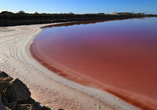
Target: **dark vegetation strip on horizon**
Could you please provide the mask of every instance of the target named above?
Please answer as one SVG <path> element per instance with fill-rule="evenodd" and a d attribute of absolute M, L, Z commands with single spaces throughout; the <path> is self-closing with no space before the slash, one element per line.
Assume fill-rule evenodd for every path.
<path fill-rule="evenodd" d="M 54 14 L 42 13 L 40 14 L 36 12 L 31 14 L 29 13 L 25 13 L 24 11 L 20 11 L 17 13 L 10 12 L 6 11 L 4 11 L 0 13 L 0 26 L 7 26 L 24 25 L 35 24 L 52 23 L 60 22 L 75 21 L 80 21 L 97 20 L 108 20 L 123 19 L 132 18 L 149 17 L 157 17 L 157 15 L 148 14 L 150 15 L 143 14 L 145 15 L 139 13 L 137 14 L 132 13 L 124 15 L 113 15 L 101 13 L 93 14 L 76 14 L 72 13 Z"/>

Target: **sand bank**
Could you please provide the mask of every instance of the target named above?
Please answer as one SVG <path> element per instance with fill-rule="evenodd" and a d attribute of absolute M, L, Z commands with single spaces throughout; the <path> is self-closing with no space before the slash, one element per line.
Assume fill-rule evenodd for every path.
<path fill-rule="evenodd" d="M 32 42 L 33 42 L 33 38 L 41 31 L 40 27 L 44 26 L 47 24 L 44 24 L 40 25 L 18 26 L 12 27 L 0 28 L 0 70 L 7 72 L 9 75 L 15 78 L 16 77 L 23 81 L 29 88 L 32 94 L 31 96 L 42 104 L 45 105 L 47 104 L 53 108 L 61 108 L 67 110 L 114 110 L 112 109 L 121 110 L 136 110 L 137 108 L 110 94 L 104 91 L 99 90 L 81 85 L 74 82 L 68 80 L 53 73 L 44 67 L 32 57 L 29 51 L 29 47 Z"/>

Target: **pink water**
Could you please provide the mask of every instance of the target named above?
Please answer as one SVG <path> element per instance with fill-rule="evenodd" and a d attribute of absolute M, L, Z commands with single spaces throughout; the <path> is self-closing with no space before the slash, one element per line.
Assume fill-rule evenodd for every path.
<path fill-rule="evenodd" d="M 36 36 L 30 48 L 33 57 L 49 69 L 53 71 L 62 76 L 74 81 L 85 85 L 94 87 L 105 90 L 115 95 L 132 104 L 145 110 L 151 109 L 157 109 L 157 18 L 146 18 L 142 19 L 124 20 L 119 21 L 101 22 L 102 23 L 76 25 L 44 28 L 40 34 Z"/>

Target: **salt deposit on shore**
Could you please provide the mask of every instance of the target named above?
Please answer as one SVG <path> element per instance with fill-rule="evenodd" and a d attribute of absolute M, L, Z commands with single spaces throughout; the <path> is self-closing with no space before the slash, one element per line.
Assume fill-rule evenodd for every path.
<path fill-rule="evenodd" d="M 42 24 L 40 25 L 18 26 L 12 27 L 8 27 L 4 28 L 0 27 L 0 70 L 7 72 L 9 75 L 15 78 L 18 78 L 26 84 L 29 88 L 32 94 L 32 97 L 43 104 L 43 105 L 47 105 L 53 108 L 58 109 L 56 108 L 61 108 L 65 110 L 114 110 L 112 109 L 121 110 L 136 110 L 137 108 L 108 93 L 107 92 L 88 87 L 84 86 L 68 80 L 53 73 L 44 67 L 38 62 L 34 59 L 32 57 L 29 51 L 29 47 L 32 42 L 33 42 L 33 38 L 41 31 L 40 27 L 44 26 L 47 24 Z"/>

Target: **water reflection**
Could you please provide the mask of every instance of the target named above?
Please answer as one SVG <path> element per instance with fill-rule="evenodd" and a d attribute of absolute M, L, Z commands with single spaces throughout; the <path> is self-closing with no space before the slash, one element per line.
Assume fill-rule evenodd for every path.
<path fill-rule="evenodd" d="M 139 107 L 148 108 L 157 108 L 157 86 L 156 88 L 157 80 L 157 67 L 156 69 L 157 61 L 157 42 L 157 18 L 147 18 L 143 19 L 130 19 L 106 22 L 107 21 L 96 21 L 68 23 L 63 25 L 62 24 L 58 24 L 54 26 L 48 26 L 49 28 L 44 27 L 44 30 L 38 35 L 36 37 L 30 49 L 33 56 L 40 62 L 49 69 L 59 75 L 67 78 L 76 82 L 89 86 L 95 87 L 100 89 L 105 90 L 116 95 L 129 102 Z M 136 100 L 140 98 L 140 101 L 136 101 Z M 85 24 L 87 25 L 80 25 Z M 131 98 L 134 97 L 134 99 Z"/>
<path fill-rule="evenodd" d="M 67 22 L 63 23 L 65 24 L 61 23 L 62 24 L 48 25 L 40 28 L 42 28 L 42 29 L 46 28 L 59 27 L 66 26 L 66 27 L 74 25 L 77 25 L 86 24 L 84 25 L 88 24 L 92 24 L 104 22 L 111 21 L 119 20 L 118 21 L 123 20 L 127 20 L 131 19 L 129 20 L 133 19 L 131 20 L 136 19 L 144 19 L 144 17 L 139 17 L 141 18 L 129 18 L 125 19 L 127 18 L 123 19 L 119 19 L 105 20 L 98 20 L 92 21 L 94 20 L 88 21 L 90 20 L 86 21 L 81 21 Z"/>

